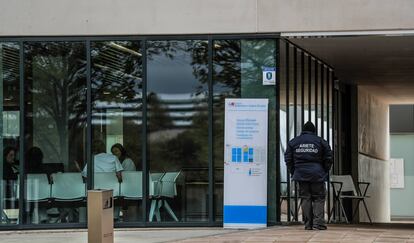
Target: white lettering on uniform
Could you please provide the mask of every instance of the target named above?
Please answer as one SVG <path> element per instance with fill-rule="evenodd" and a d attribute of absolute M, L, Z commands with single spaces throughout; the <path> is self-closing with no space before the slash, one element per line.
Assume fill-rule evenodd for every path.
<path fill-rule="evenodd" d="M 296 149 L 295 152 L 300 153 L 318 153 L 318 148 L 316 148 L 314 144 L 301 144 L 300 143 L 299 148 Z"/>

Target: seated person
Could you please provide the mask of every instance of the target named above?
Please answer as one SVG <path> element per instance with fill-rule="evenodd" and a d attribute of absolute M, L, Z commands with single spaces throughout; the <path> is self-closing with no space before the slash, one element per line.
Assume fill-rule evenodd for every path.
<path fill-rule="evenodd" d="M 39 147 L 33 146 L 26 152 L 25 159 L 25 169 L 27 174 L 32 174 L 45 173 L 43 169 L 43 160 L 44 156 L 42 151 Z"/>
<path fill-rule="evenodd" d="M 4 160 L 3 167 L 3 179 L 6 180 L 17 180 L 17 177 L 19 173 L 19 166 L 16 160 L 15 159 L 16 153 L 16 149 L 12 147 L 7 147 L 4 149 L 3 158 L 3 162 Z"/>
<path fill-rule="evenodd" d="M 122 180 L 122 173 L 120 173 L 124 170 L 121 164 L 116 156 L 111 154 L 107 153 L 106 152 L 105 144 L 100 140 L 95 140 L 92 145 L 92 154 L 94 155 L 93 159 L 94 163 L 94 172 L 116 172 L 117 179 L 121 182 Z M 84 168 L 82 171 L 82 176 L 86 178 L 87 176 L 87 166 L 86 164 Z"/>
<path fill-rule="evenodd" d="M 19 173 L 19 166 L 18 161 L 15 160 L 16 153 L 16 149 L 12 147 L 5 147 L 3 155 L 3 170 L 4 188 L 4 193 L 5 201 L 4 208 L 14 208 L 17 206 L 17 202 L 15 199 L 17 196 L 18 191 L 17 190 L 17 181 Z"/>
<path fill-rule="evenodd" d="M 127 155 L 127 153 L 125 149 L 120 143 L 116 143 L 111 147 L 111 151 L 113 155 L 114 155 L 118 158 L 121 163 L 123 168 L 124 168 L 124 171 L 136 171 L 136 167 L 133 161 Z"/>

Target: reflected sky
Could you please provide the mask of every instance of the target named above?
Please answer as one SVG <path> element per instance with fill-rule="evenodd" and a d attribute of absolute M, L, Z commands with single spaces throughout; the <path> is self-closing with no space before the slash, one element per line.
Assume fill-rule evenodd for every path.
<path fill-rule="evenodd" d="M 147 71 L 148 79 L 148 92 L 167 94 L 192 94 L 200 90 L 200 85 L 203 85 L 203 90 L 207 90 L 207 85 L 201 83 L 194 73 L 194 69 L 201 64 L 206 68 L 206 65 L 197 62 L 193 57 L 193 51 L 198 51 L 195 49 L 197 41 L 155 41 L 149 43 L 148 53 L 152 53 L 148 59 Z M 171 49 L 168 49 L 167 54 L 159 46 L 167 46 Z M 169 52 L 172 56 L 167 56 Z M 207 56 L 204 57 L 206 60 Z"/>

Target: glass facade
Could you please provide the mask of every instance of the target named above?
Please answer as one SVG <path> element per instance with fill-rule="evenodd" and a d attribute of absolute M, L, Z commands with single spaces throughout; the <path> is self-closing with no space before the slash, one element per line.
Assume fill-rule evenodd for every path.
<path fill-rule="evenodd" d="M 168 40 L 164 41 L 148 41 L 147 48 L 147 141 L 150 182 L 154 183 L 159 174 L 163 174 L 160 180 L 169 187 L 163 187 L 158 194 L 151 195 L 148 221 L 208 221 L 209 157 L 209 139 L 208 106 L 209 102 L 208 77 L 208 42 L 203 40 L 187 40 L 181 41 Z"/>
<path fill-rule="evenodd" d="M 85 187 L 80 176 L 75 184 L 69 183 L 73 178 L 85 159 L 84 147 L 86 109 L 86 65 L 85 44 L 81 42 L 29 42 L 24 44 L 24 129 L 24 153 L 21 157 L 24 162 L 19 164 L 24 168 L 24 185 L 25 191 L 24 195 L 25 207 L 23 221 L 28 224 L 40 224 L 85 221 L 85 212 L 80 205 L 64 203 L 67 199 L 75 196 L 70 194 Z M 57 203 L 50 203 L 50 198 L 54 198 Z"/>
<path fill-rule="evenodd" d="M 229 98 L 269 98 L 268 173 L 268 224 L 300 220 L 296 187 L 290 180 L 283 157 L 287 142 L 300 133 L 303 122 L 311 120 L 319 124 L 319 134 L 332 141 L 332 70 L 309 54 L 276 36 L 257 36 L 152 37 L 104 38 L 95 37 L 27 39 L 14 42 L 0 42 L 0 89 L 3 95 L 1 101 L 0 145 L 4 153 L 1 166 L 3 173 L 0 190 L 1 226 L 26 225 L 33 227 L 85 227 L 87 220 L 87 189 L 113 189 L 115 201 L 114 220 L 116 226 L 222 225 L 223 217 L 224 122 L 224 99 Z M 263 67 L 276 67 L 277 73 L 276 85 L 263 85 Z"/>
<path fill-rule="evenodd" d="M 2 178 L 1 182 L 0 193 L 1 198 L 0 205 L 0 214 L 1 224 L 8 225 L 19 224 L 19 189 L 20 153 L 19 149 L 20 141 L 20 128 L 19 124 L 20 116 L 20 87 L 19 83 L 20 77 L 20 68 L 19 64 L 21 48 L 18 43 L 11 42 L 0 43 L 0 92 L 2 96 L 0 99 L 1 120 L 0 125 L 0 147 L 3 151 L 3 155 L 0 161 L 0 166 Z"/>
<path fill-rule="evenodd" d="M 92 112 L 91 116 L 92 134 L 92 143 L 91 150 L 93 166 L 93 184 L 95 188 L 113 189 L 116 204 L 114 208 L 114 222 L 137 222 L 143 218 L 140 209 L 142 197 L 142 114 L 143 63 L 141 41 L 92 41 L 91 46 L 91 90 Z M 88 168 L 83 167 L 83 176 L 87 178 Z"/>

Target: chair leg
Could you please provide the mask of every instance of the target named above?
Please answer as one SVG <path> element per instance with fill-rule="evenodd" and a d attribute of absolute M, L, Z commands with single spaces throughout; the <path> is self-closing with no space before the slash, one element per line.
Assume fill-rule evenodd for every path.
<path fill-rule="evenodd" d="M 164 205 L 167 211 L 176 222 L 178 222 L 178 219 L 174 213 L 170 206 L 166 200 L 162 200 L 164 201 Z"/>
<path fill-rule="evenodd" d="M 365 200 L 362 200 L 365 210 L 370 221 L 370 224 L 372 224 L 372 221 L 370 215 L 368 211 L 367 206 L 365 202 Z"/>
<path fill-rule="evenodd" d="M 342 212 L 345 218 L 347 224 L 348 222 L 349 224 L 349 220 L 348 219 L 342 203 L 340 198 L 339 200 L 339 204 Z"/>
<path fill-rule="evenodd" d="M 161 221 L 160 213 L 160 210 L 162 206 L 162 200 L 158 199 L 157 200 L 157 205 L 155 213 L 155 215 L 158 223 L 159 222 Z"/>
<path fill-rule="evenodd" d="M 328 220 L 328 223 L 332 222 L 331 221 L 331 219 L 333 215 L 333 211 L 335 210 L 336 206 L 335 207 L 336 203 L 337 202 L 334 202 L 330 211 L 330 216 Z"/>
<path fill-rule="evenodd" d="M 4 211 L 2 209 L 1 218 L 2 223 L 3 221 L 3 219 L 6 223 L 10 223 L 10 220 Z"/>
<path fill-rule="evenodd" d="M 338 203 L 340 199 L 338 198 L 334 198 L 334 203 L 333 201 L 332 207 L 330 212 L 330 216 L 328 220 L 328 223 L 330 223 L 332 218 L 333 218 L 334 214 L 334 212 L 336 212 L 339 203 Z M 335 216 L 335 222 L 336 220 L 336 214 Z"/>
<path fill-rule="evenodd" d="M 155 209 L 157 205 L 157 200 L 152 199 L 151 202 L 151 204 L 149 216 L 149 222 L 152 222 L 153 221 L 154 213 Z"/>

